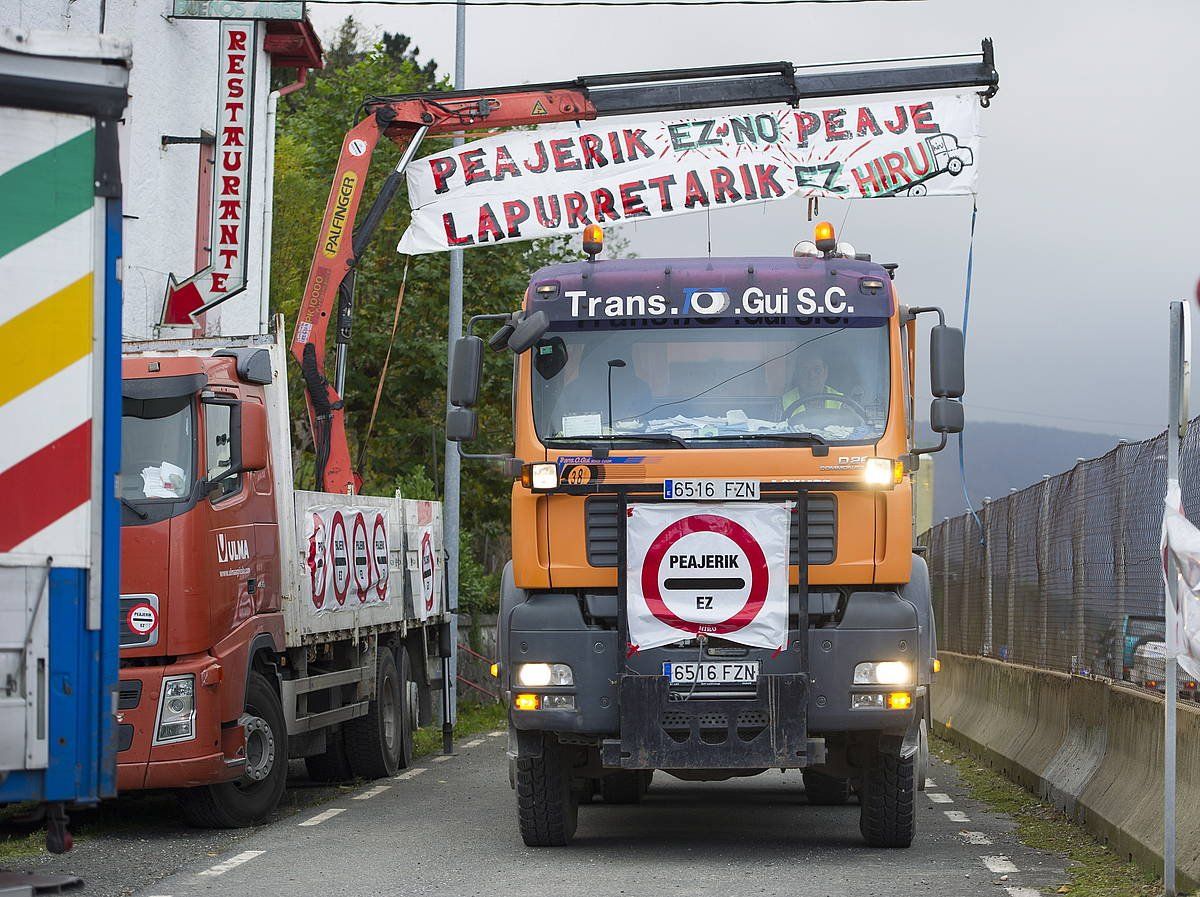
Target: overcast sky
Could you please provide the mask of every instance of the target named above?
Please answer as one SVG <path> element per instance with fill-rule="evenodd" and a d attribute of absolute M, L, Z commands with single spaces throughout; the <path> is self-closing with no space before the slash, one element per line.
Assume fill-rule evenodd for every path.
<path fill-rule="evenodd" d="M 984 115 L 973 290 L 968 338 L 968 418 L 1044 424 L 1139 438 L 1162 429 L 1166 411 L 1167 301 L 1193 295 L 1200 269 L 1200 75 L 1196 64 L 1200 6 L 1195 0 L 1108 0 L 930 0 L 771 7 L 583 9 L 468 8 L 466 84 L 476 86 L 569 79 L 584 74 L 779 60 L 801 64 L 974 51 L 984 35 L 994 37 L 1001 92 Z M 900 262 L 897 283 L 904 303 L 943 305 L 955 323 L 961 321 L 971 208 L 970 196 L 856 201 L 821 200 L 821 214 L 842 227 L 839 235 L 878 260 Z M 784 254 L 811 232 L 802 198 L 712 213 L 714 255 Z M 423 55 L 451 74 L 454 66 L 454 9 L 309 4 L 310 17 L 323 37 L 351 13 L 371 31 L 397 31 L 413 36 Z M 633 251 L 643 257 L 705 254 L 708 222 L 701 213 L 625 227 Z"/>

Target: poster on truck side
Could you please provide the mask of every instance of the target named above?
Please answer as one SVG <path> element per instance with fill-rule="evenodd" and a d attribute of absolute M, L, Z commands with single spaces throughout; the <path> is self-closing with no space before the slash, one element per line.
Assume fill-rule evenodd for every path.
<path fill-rule="evenodd" d="M 741 506 L 670 502 L 659 504 L 632 504 L 626 511 L 626 606 L 630 651 L 644 650 L 710 635 L 748 646 L 775 649 L 787 646 L 790 506 L 780 502 L 748 504 Z"/>
<path fill-rule="evenodd" d="M 305 511 L 305 582 L 312 611 L 318 613 L 334 613 L 386 602 L 392 598 L 390 585 L 391 547 L 389 543 L 389 519 L 387 510 L 371 507 L 339 506 L 335 507 L 315 506 Z"/>
<path fill-rule="evenodd" d="M 753 204 L 795 196 L 854 199 L 975 193 L 981 141 L 979 97 L 973 92 L 951 93 L 945 91 L 874 98 L 830 98 L 807 100 L 795 108 L 784 105 L 717 113 L 705 112 L 637 120 L 615 119 L 510 132 L 444 150 L 408 165 L 407 175 L 412 218 L 397 250 L 415 254 L 574 233 L 591 223 L 606 225 Z"/>

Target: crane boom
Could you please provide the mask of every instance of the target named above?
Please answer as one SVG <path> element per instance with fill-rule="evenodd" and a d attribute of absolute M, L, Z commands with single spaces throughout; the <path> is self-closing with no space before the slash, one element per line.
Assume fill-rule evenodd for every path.
<path fill-rule="evenodd" d="M 807 71 L 786 62 L 654 71 L 579 77 L 575 81 L 370 98 L 365 104 L 366 116 L 345 135 L 290 347 L 301 368 L 316 456 L 317 491 L 356 492 L 361 483 L 352 468 L 344 418 L 344 379 L 352 326 L 354 276 L 357 264 L 400 185 L 401 179 L 425 137 L 484 128 L 496 130 L 525 125 L 594 120 L 599 117 L 721 107 L 786 103 L 794 106 L 804 99 L 938 89 L 978 88 L 985 104 L 997 91 L 999 80 L 990 39 L 983 40 L 981 51 L 961 61 L 906 67 L 880 67 L 880 63 L 863 63 L 864 68 Z M 382 136 L 402 147 L 401 157 L 385 181 L 360 226 L 355 227 L 370 162 Z M 336 379 L 331 385 L 326 375 L 326 337 L 337 294 Z"/>

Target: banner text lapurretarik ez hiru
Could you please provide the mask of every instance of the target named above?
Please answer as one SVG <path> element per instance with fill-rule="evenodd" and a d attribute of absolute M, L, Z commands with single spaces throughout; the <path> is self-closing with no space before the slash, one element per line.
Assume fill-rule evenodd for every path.
<path fill-rule="evenodd" d="M 794 108 L 783 106 L 716 114 L 698 113 L 685 118 L 598 122 L 506 133 L 476 141 L 416 161 L 407 170 L 412 220 L 397 250 L 415 254 L 573 233 L 592 223 L 604 225 L 775 200 L 795 195 L 853 199 L 974 193 L 979 160 L 980 122 L 978 98 L 972 93 L 942 93 L 850 102 L 834 100 Z"/>

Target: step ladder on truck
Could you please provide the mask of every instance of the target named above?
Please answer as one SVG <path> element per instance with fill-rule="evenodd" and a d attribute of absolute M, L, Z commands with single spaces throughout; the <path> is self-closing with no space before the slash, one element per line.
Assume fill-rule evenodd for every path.
<path fill-rule="evenodd" d="M 895 266 L 884 267 L 838 245 L 832 227 L 825 224 L 797 259 L 621 260 L 558 266 L 535 273 L 519 313 L 477 316 L 453 351 L 447 438 L 464 443 L 475 438 L 483 341 L 469 331 L 486 318 L 501 326 L 488 343 L 518 355 L 514 381 L 515 455 L 468 455 L 503 462 L 513 478 L 513 558 L 503 575 L 499 625 L 500 686 L 509 710 L 509 751 L 522 837 L 531 846 L 566 845 L 574 835 L 579 804 L 598 793 L 611 802 L 636 802 L 656 769 L 688 779 L 720 779 L 780 768 L 802 770 L 810 803 L 843 803 L 859 793 L 863 837 L 870 846 L 908 847 L 915 827 L 915 790 L 923 786 L 935 641 L 927 568 L 913 550 L 910 477 L 922 453 L 939 450 L 962 425 L 962 337 L 935 307 L 902 307 L 892 286 Z M 881 408 L 885 413 L 870 442 L 844 440 L 831 459 L 829 439 L 798 430 L 775 439 L 694 446 L 670 432 L 648 433 L 649 421 L 632 421 L 623 438 L 613 427 L 611 384 L 607 430 L 589 437 L 578 429 L 604 420 L 603 406 L 574 421 L 571 433 L 540 430 L 548 411 L 531 407 L 565 386 L 557 381 L 572 353 L 590 356 L 578 333 L 605 323 L 562 319 L 573 307 L 564 295 L 668 294 L 685 308 L 678 284 L 711 287 L 715 278 L 735 296 L 752 287 L 781 295 L 800 288 L 862 293 L 860 321 L 846 327 L 871 342 L 879 374 L 869 386 L 884 391 L 872 413 L 841 391 L 835 408 L 863 425 Z M 349 344 L 356 265 L 424 139 L 432 135 L 650 113 L 949 88 L 978 88 L 985 106 L 999 85 L 990 39 L 974 59 L 923 65 L 845 66 L 819 72 L 773 63 L 583 77 L 567 82 L 367 99 L 364 118 L 346 134 L 320 234 L 340 237 L 317 244 L 292 348 L 302 364 L 322 474 L 333 491 L 353 484 L 339 392 L 313 358 L 337 305 L 339 351 Z M 674 482 L 698 489 L 733 485 L 754 498 L 750 512 L 703 503 L 712 513 L 776 520 L 773 533 L 788 542 L 775 573 L 787 582 L 788 645 L 766 652 L 706 636 L 639 652 L 629 637 L 629 581 L 645 580 L 647 548 L 626 521 L 670 502 Z M 912 438 L 916 317 L 937 314 L 930 351 L 937 446 L 917 446 Z M 401 155 L 361 223 L 356 219 L 372 154 L 384 135 L 403 147 Z M 678 352 L 699 360 L 706 346 L 686 344 L 714 328 L 678 328 L 679 346 L 655 347 L 632 319 L 617 322 L 661 361 Z M 829 398 L 802 395 L 781 410 L 779 394 L 751 396 L 768 414 L 830 408 Z M 795 311 L 795 331 L 824 325 L 809 312 Z M 584 250 L 598 253 L 601 236 L 593 224 L 584 230 Z M 758 341 L 744 338 L 729 359 L 759 350 Z M 630 362 L 608 355 L 608 377 Z M 670 386 L 651 382 L 656 398 Z"/>
<path fill-rule="evenodd" d="M 20 31 L 0 28 L 0 209 L 0 279 L 6 295 L 0 306 L 0 353 L 6 368 L 0 383 L 0 641 L 0 804 L 37 802 L 47 821 L 46 847 L 55 854 L 71 849 L 66 810 L 115 795 L 119 519 L 113 487 L 120 453 L 121 201 L 117 124 L 127 103 L 129 43 L 108 36 Z"/>

